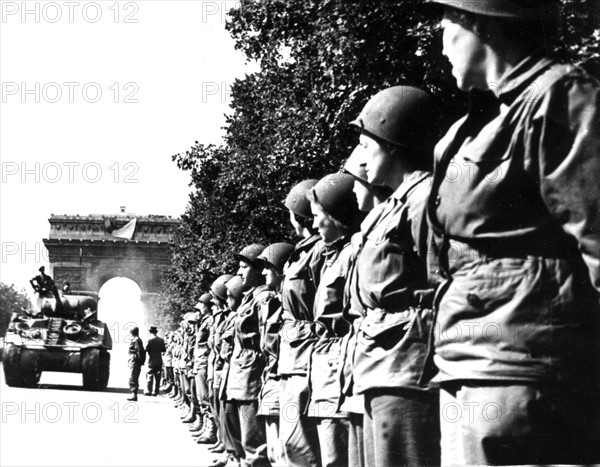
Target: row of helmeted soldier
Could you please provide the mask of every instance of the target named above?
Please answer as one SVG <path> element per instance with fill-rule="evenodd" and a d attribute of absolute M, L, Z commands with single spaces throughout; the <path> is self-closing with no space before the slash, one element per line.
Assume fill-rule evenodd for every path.
<path fill-rule="evenodd" d="M 440 138 L 436 98 L 413 86 L 388 87 L 371 98 L 353 124 L 361 136 L 342 172 L 296 184 L 284 201 L 301 243 L 240 246 L 238 271 L 219 277 L 198 303 L 198 316 L 187 320 L 169 338 L 172 392 L 199 443 L 212 443 L 216 465 L 360 466 L 591 463 L 600 462 L 599 398 L 600 242 L 600 134 L 598 81 L 580 68 L 554 60 L 544 41 L 552 27 L 554 2 L 495 0 L 464 2 L 434 0 L 443 6 L 443 45 L 460 89 L 470 92 L 470 111 Z"/>

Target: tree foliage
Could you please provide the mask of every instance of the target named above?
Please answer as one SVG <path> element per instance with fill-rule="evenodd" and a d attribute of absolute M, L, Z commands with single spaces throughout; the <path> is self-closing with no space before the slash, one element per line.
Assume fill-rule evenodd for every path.
<path fill-rule="evenodd" d="M 0 282 L 0 337 L 4 337 L 9 324 L 11 315 L 14 313 L 24 314 L 29 307 L 29 300 L 24 290 L 17 290 L 14 285 L 10 285 Z"/>
<path fill-rule="evenodd" d="M 258 62 L 260 70 L 234 82 L 231 89 L 231 113 L 226 120 L 226 135 L 222 146 L 207 145 L 197 142 L 186 152 L 172 157 L 179 168 L 190 173 L 193 191 L 183 218 L 183 224 L 175 236 L 172 265 L 166 276 L 166 300 L 180 312 L 188 309 L 218 275 L 236 270 L 232 254 L 252 242 L 292 241 L 287 212 L 281 203 L 291 187 L 300 180 L 319 177 L 338 169 L 356 142 L 356 135 L 348 127 L 368 98 L 385 87 L 400 84 L 421 86 L 438 97 L 444 121 L 450 122 L 465 111 L 465 97 L 458 93 L 447 62 L 441 53 L 441 38 L 439 22 L 421 0 L 386 1 L 336 0 L 246 0 L 230 12 L 226 26 L 235 41 L 236 48 L 244 52 L 248 60 Z M 598 28 L 588 6 L 595 0 L 563 0 L 562 19 L 565 26 L 560 36 L 563 52 L 575 61 L 598 56 Z"/>

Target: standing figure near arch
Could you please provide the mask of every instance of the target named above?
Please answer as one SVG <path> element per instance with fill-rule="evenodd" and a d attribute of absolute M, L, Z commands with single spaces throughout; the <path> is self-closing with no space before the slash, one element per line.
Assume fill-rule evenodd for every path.
<path fill-rule="evenodd" d="M 470 93 L 469 113 L 454 124 L 437 145 L 435 173 L 428 208 L 429 220 L 435 232 L 440 268 L 446 280 L 440 291 L 434 356 L 439 373 L 441 407 L 474 407 L 441 417 L 442 464 L 592 464 L 600 462 L 600 349 L 600 187 L 600 82 L 580 68 L 559 62 L 548 48 L 550 34 L 557 29 L 557 2 L 549 0 L 526 1 L 494 0 L 471 2 L 433 0 L 443 6 L 443 53 L 448 57 L 459 88 Z M 460 169 L 463 177 L 448 176 Z"/>
<path fill-rule="evenodd" d="M 139 335 L 139 327 L 134 327 L 130 329 L 131 340 L 128 351 L 130 372 L 129 387 L 132 394 L 127 400 L 130 401 L 137 401 L 137 394 L 139 387 L 139 377 L 141 372 L 141 368 L 144 364 L 146 359 L 146 354 L 143 343 Z"/>
<path fill-rule="evenodd" d="M 159 392 L 163 365 L 163 361 L 162 356 L 166 351 L 165 341 L 161 338 L 157 336 L 158 330 L 155 326 L 150 326 L 149 333 L 153 336 L 147 341 L 146 350 L 148 357 L 147 386 L 145 394 L 151 396 L 157 396 Z"/>

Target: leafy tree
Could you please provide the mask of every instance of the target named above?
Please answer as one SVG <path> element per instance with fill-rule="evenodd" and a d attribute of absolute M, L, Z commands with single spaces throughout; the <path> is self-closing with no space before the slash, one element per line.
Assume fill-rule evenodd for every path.
<path fill-rule="evenodd" d="M 196 143 L 186 152 L 172 157 L 179 168 L 190 173 L 194 188 L 172 251 L 172 265 L 166 276 L 165 294 L 171 306 L 185 312 L 219 274 L 235 271 L 234 253 L 251 242 L 293 241 L 287 213 L 281 202 L 294 183 L 306 178 L 318 178 L 338 168 L 356 143 L 356 135 L 347 125 L 358 113 L 368 98 L 383 88 L 399 84 L 414 85 L 425 88 L 439 98 L 441 119 L 449 124 L 465 111 L 465 97 L 457 91 L 447 60 L 441 55 L 440 24 L 423 5 L 422 0 L 385 1 L 337 0 L 247 0 L 230 12 L 226 27 L 247 59 L 258 62 L 260 70 L 234 82 L 231 91 L 231 114 L 227 116 L 225 142 L 219 146 Z M 598 16 L 588 15 L 594 0 L 563 0 L 562 20 L 565 26 L 559 37 L 564 54 L 577 61 L 598 56 Z"/>
<path fill-rule="evenodd" d="M 10 285 L 0 282 L 0 337 L 4 337 L 9 324 L 11 315 L 14 313 L 24 314 L 29 307 L 29 300 L 24 290 L 17 290 L 13 284 Z"/>

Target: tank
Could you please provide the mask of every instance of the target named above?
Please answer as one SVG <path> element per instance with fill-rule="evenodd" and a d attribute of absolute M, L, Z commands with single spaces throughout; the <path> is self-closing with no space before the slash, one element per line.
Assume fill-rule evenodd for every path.
<path fill-rule="evenodd" d="M 6 384 L 15 387 L 32 387 L 38 384 L 42 371 L 48 371 L 81 373 L 84 390 L 102 390 L 107 387 L 110 373 L 110 351 L 112 347 L 112 339 L 106 324 L 97 319 L 97 294 L 90 292 L 75 292 L 71 294 L 55 293 L 54 297 L 40 297 L 37 301 L 37 306 L 26 314 L 13 313 L 5 338 L 5 346 L 2 358 Z"/>

